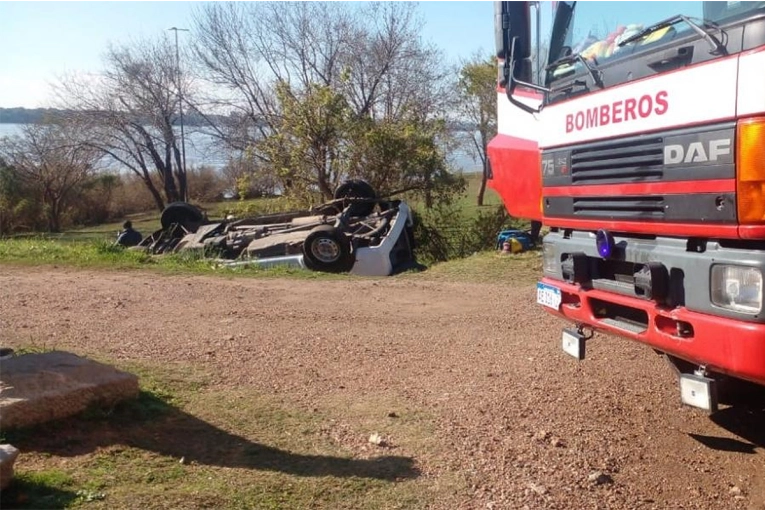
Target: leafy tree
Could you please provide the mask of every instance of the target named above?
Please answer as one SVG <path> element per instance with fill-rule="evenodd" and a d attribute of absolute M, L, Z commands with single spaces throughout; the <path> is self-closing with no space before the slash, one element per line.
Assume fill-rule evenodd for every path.
<path fill-rule="evenodd" d="M 347 174 L 343 153 L 345 144 L 349 136 L 352 122 L 350 109 L 344 97 L 325 85 L 311 85 L 303 92 L 294 91 L 287 83 L 282 82 L 277 87 L 277 97 L 282 114 L 274 126 L 274 131 L 260 144 L 262 151 L 269 159 L 275 175 L 282 183 L 287 192 L 308 197 L 312 191 L 318 191 L 324 199 L 330 199 L 342 176 Z"/>
<path fill-rule="evenodd" d="M 477 205 L 483 205 L 486 186 L 490 170 L 490 162 L 487 149 L 490 141 L 497 133 L 497 99 L 496 84 L 497 78 L 496 59 L 492 57 L 487 59 L 475 55 L 471 60 L 464 64 L 460 72 L 458 85 L 460 112 L 462 119 L 472 128 L 468 141 L 468 150 L 481 162 L 482 170 L 482 179 L 477 198 Z"/>
<path fill-rule="evenodd" d="M 364 177 L 383 190 L 395 191 L 399 186 L 418 186 L 429 204 L 448 190 L 447 182 L 459 183 L 458 179 L 441 178 L 448 174 L 438 137 L 444 132 L 443 116 L 450 108 L 447 77 L 448 70 L 439 51 L 421 41 L 422 22 L 416 15 L 416 5 L 403 3 L 373 3 L 369 4 L 261 2 L 252 4 L 208 4 L 197 13 L 194 50 L 202 79 L 225 90 L 208 103 L 233 112 L 230 124 L 212 129 L 229 147 L 247 155 L 251 167 L 278 180 L 285 193 L 307 197 L 317 193 L 328 199 L 339 182 L 348 177 Z"/>
<path fill-rule="evenodd" d="M 443 150 L 438 141 L 445 131 L 445 125 L 443 121 L 422 122 L 415 119 L 372 121 L 368 119 L 357 124 L 349 156 L 350 160 L 349 171 L 351 175 L 363 177 L 383 194 L 404 190 L 410 190 L 423 197 L 427 208 L 432 207 L 434 203 L 447 200 L 455 193 L 463 191 L 466 184 L 464 179 L 449 172 L 444 156 Z"/>
<path fill-rule="evenodd" d="M 17 207 L 24 198 L 24 192 L 19 174 L 16 169 L 9 165 L 0 157 L 0 235 L 5 235 L 12 232 L 19 220 Z"/>

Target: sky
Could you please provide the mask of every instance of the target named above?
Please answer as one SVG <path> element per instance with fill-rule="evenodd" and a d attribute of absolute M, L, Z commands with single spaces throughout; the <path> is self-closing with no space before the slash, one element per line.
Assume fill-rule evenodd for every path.
<path fill-rule="evenodd" d="M 159 2 L 11 2 L 0 0 L 0 107 L 19 107 L 34 108 L 52 106 L 50 84 L 66 73 L 97 73 L 101 67 L 101 58 L 109 43 L 125 43 L 145 37 L 154 37 L 172 27 L 191 28 L 194 11 L 202 6 L 202 2 L 169 1 Z M 442 49 L 450 60 L 466 59 L 478 52 L 488 55 L 492 53 L 494 44 L 493 23 L 494 4 L 490 1 L 465 2 L 461 1 L 418 2 L 418 10 L 425 23 L 421 37 Z M 180 45 L 187 34 L 179 33 Z"/>

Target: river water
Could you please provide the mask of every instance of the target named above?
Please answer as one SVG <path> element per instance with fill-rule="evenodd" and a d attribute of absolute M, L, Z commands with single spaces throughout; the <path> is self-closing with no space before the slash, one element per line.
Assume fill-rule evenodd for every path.
<path fill-rule="evenodd" d="M 208 166 L 218 169 L 222 168 L 227 162 L 227 153 L 215 145 L 213 137 L 207 134 L 197 131 L 192 128 L 187 128 L 185 136 L 186 146 L 186 161 L 188 167 Z M 450 154 L 450 162 L 456 171 L 464 173 L 480 172 L 480 163 L 474 162 L 472 157 L 463 150 L 458 150 Z M 19 135 L 22 124 L 0 124 L 0 137 Z"/>

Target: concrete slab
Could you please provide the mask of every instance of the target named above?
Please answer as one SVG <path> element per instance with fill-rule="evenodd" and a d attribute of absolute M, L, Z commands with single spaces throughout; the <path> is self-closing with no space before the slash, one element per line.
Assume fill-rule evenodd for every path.
<path fill-rule="evenodd" d="M 137 376 L 68 352 L 54 351 L 45 353 L 27 354 L 0 360 L 0 427 L 4 430 L 33 425 L 74 415 L 95 404 L 111 405 L 123 400 L 137 396 L 139 390 Z"/>

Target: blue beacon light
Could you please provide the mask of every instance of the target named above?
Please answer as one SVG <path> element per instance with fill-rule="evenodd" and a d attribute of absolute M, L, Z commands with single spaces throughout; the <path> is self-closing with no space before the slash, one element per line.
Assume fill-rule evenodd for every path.
<path fill-rule="evenodd" d="M 607 258 L 612 255 L 615 242 L 613 236 L 607 231 L 602 229 L 597 231 L 596 236 L 596 245 L 598 253 L 601 258 Z"/>

